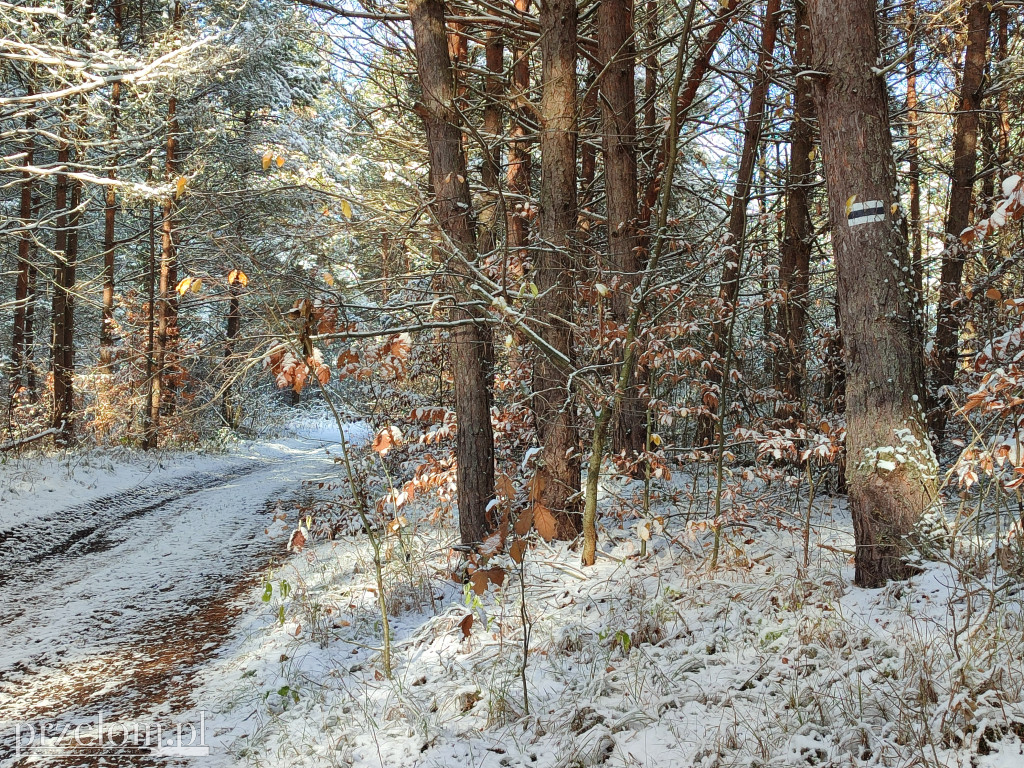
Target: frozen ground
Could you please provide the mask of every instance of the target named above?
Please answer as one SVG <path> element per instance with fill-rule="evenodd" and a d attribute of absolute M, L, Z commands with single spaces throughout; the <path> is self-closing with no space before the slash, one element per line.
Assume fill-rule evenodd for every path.
<path fill-rule="evenodd" d="M 178 460 L 128 484 L 131 468 L 45 480 L 19 490 L 19 499 L 43 503 L 67 486 L 93 496 L 50 503 L 45 514 L 20 513 L 24 534 L 5 539 L 2 570 L 12 618 L 0 629 L 0 720 L 117 718 L 204 722 L 211 755 L 189 761 L 194 766 L 422 766 L 570 768 L 588 766 L 1021 766 L 1024 729 L 1024 624 L 1015 580 L 968 554 L 932 563 L 910 583 L 869 592 L 851 586 L 849 521 L 841 503 L 826 498 L 815 510 L 805 570 L 800 501 L 780 489 L 752 488 L 732 501 L 759 512 L 725 529 L 719 567 L 707 569 L 711 533 L 697 525 L 700 509 L 669 492 L 656 510 L 665 516 L 665 532 L 654 535 L 643 558 L 635 526 L 606 517 L 598 566 L 581 570 L 577 551 L 534 541 L 521 571 L 506 560 L 507 577 L 480 597 L 449 577 L 461 567 L 451 552 L 452 524 L 429 503 L 403 509 L 409 523 L 385 541 L 385 592 L 394 636 L 394 677 L 385 676 L 379 652 L 381 629 L 370 548 L 364 534 L 317 542 L 286 558 L 282 546 L 289 532 L 341 491 L 300 481 L 330 480 L 340 474 L 318 440 L 331 436 L 307 428 L 306 438 L 244 448 L 228 456 Z M 72 542 L 34 525 L 45 516 L 69 530 L 97 518 L 96 530 Z M 603 501 L 609 515 L 628 505 L 629 488 L 611 488 Z M 116 492 L 120 500 L 99 515 L 96 499 Z M 36 762 L 12 757 L 10 739 L 3 766 Z M 524 598 L 529 647 L 523 671 Z"/>

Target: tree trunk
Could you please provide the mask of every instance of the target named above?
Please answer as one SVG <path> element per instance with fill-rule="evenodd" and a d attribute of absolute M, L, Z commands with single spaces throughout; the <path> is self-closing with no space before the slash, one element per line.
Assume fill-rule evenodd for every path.
<path fill-rule="evenodd" d="M 815 71 L 827 73 L 816 78 L 814 93 L 827 186 L 838 282 L 837 291 L 846 365 L 847 483 L 856 544 L 856 583 L 869 587 L 881 586 L 887 579 L 907 577 L 912 570 L 902 559 L 908 548 L 906 540 L 921 514 L 936 498 L 937 465 L 928 437 L 921 406 L 924 393 L 918 317 L 905 268 L 909 269 L 907 246 L 901 228 L 885 81 L 873 71 L 879 59 L 875 0 L 851 0 L 845 3 L 807 0 Z"/>
<path fill-rule="evenodd" d="M 99 360 L 100 372 L 109 375 L 113 373 L 114 344 L 114 319 L 113 315 L 115 283 L 115 222 L 117 202 L 115 188 L 112 184 L 107 187 L 105 196 L 103 247 L 103 285 L 100 336 L 100 355 Z M 117 142 L 121 89 L 120 81 L 112 84 L 110 108 L 110 140 L 112 146 Z M 115 35 L 120 43 L 122 4 L 121 0 L 114 0 L 113 11 Z M 113 182 L 116 178 L 116 168 L 119 162 L 116 154 L 108 172 L 108 178 Z"/>
<path fill-rule="evenodd" d="M 156 447 L 162 412 L 166 401 L 173 397 L 174 389 L 167 375 L 177 336 L 177 307 L 176 294 L 177 272 L 175 240 L 176 183 L 179 173 L 176 149 L 177 139 L 176 98 L 172 95 L 168 102 L 165 179 L 172 187 L 163 204 L 161 231 L 161 250 L 159 262 L 159 295 L 157 305 L 156 337 L 154 347 L 154 357 L 153 392 L 150 405 L 151 410 L 150 425 L 153 435 L 151 447 Z"/>
<path fill-rule="evenodd" d="M 612 296 L 611 305 L 615 319 L 621 326 L 629 323 L 640 266 L 636 233 L 637 213 L 637 135 L 636 116 L 634 14 L 633 0 L 605 0 L 598 7 L 598 58 L 604 68 L 600 80 L 608 239 L 608 266 L 616 283 Z M 618 454 L 625 452 L 630 459 L 646 449 L 646 409 L 638 391 L 636 369 L 630 386 L 621 400 L 621 407 L 613 417 L 612 434 L 612 451 Z"/>
<path fill-rule="evenodd" d="M 144 450 L 156 449 L 158 442 L 159 412 L 159 387 L 157 379 L 156 353 L 158 337 L 156 323 L 157 277 L 156 273 L 157 267 L 155 240 L 155 204 L 151 199 L 148 204 L 148 266 L 146 283 L 148 311 L 147 316 L 147 333 L 145 367 L 146 377 L 146 399 L 143 414 L 143 437 L 142 446 Z M 147 174 L 147 181 L 152 182 L 152 167 Z"/>
<path fill-rule="evenodd" d="M 20 388 L 27 385 L 28 357 L 27 329 L 33 277 L 32 251 L 33 235 L 29 228 L 33 212 L 33 175 L 28 171 L 23 171 L 20 189 L 19 219 L 22 232 L 18 242 L 17 272 L 12 339 L 12 354 L 11 397 L 15 396 Z M 33 165 L 35 145 L 34 136 L 36 117 L 35 111 L 30 111 L 25 118 L 25 129 L 26 137 L 24 166 Z"/>
<path fill-rule="evenodd" d="M 485 202 L 480 214 L 481 224 L 478 240 L 478 249 L 481 254 L 488 254 L 495 248 L 502 221 L 499 210 L 500 198 L 499 180 L 501 164 L 501 145 L 503 133 L 502 102 L 504 95 L 503 65 L 504 43 L 500 30 L 492 29 L 487 32 L 485 48 L 485 57 L 487 72 L 484 79 L 485 102 L 483 112 L 483 126 L 482 135 L 486 143 L 481 171 L 481 181 L 484 188 Z"/>
<path fill-rule="evenodd" d="M 571 326 L 573 270 L 576 263 L 577 187 L 576 180 L 577 136 L 576 130 L 577 86 L 576 77 L 577 9 L 575 0 L 545 0 L 540 11 L 542 70 L 541 182 L 539 240 L 535 255 L 535 281 L 540 293 L 537 303 L 538 316 L 543 320 L 539 333 L 545 343 L 572 360 Z M 581 530 L 577 501 L 581 477 L 580 451 L 573 399 L 567 370 L 546 355 L 539 354 L 534 367 L 534 409 L 542 452 L 540 503 L 554 515 L 559 538 L 572 538 Z"/>
<path fill-rule="evenodd" d="M 229 302 L 226 323 L 226 330 L 224 356 L 224 367 L 226 378 L 222 400 L 222 417 L 226 425 L 232 429 L 237 429 L 240 422 L 241 410 L 234 397 L 233 366 L 233 359 L 235 348 L 235 342 L 240 330 L 241 319 L 240 306 L 240 286 L 237 280 L 232 282 L 229 275 Z"/>
<path fill-rule="evenodd" d="M 976 168 L 980 112 L 991 17 L 991 5 L 985 0 L 974 0 L 967 12 L 967 40 L 964 58 L 964 69 L 958 110 L 954 119 L 953 158 L 948 209 L 945 225 L 945 241 L 942 259 L 935 342 L 936 366 L 933 385 L 934 402 L 930 425 L 939 444 L 944 440 L 949 404 L 940 389 L 954 384 L 958 365 L 960 323 L 958 309 L 953 305 L 960 293 L 966 251 L 959 237 L 969 224 Z"/>
<path fill-rule="evenodd" d="M 729 376 L 727 360 L 731 357 L 732 331 L 744 256 L 747 213 L 755 167 L 763 128 L 765 104 L 771 79 L 771 69 L 776 38 L 780 0 L 768 0 L 762 25 L 761 44 L 751 90 L 744 130 L 744 138 L 730 212 L 728 240 L 721 252 L 724 260 L 719 294 L 720 312 L 713 323 L 712 332 L 717 360 L 708 369 L 708 382 L 719 405 L 718 413 L 724 420 L 725 396 L 722 385 L 723 377 Z M 698 420 L 697 445 L 711 445 L 715 438 L 717 418 L 705 412 Z"/>
<path fill-rule="evenodd" d="M 805 373 L 804 337 L 806 322 L 810 256 L 812 248 L 813 231 L 808 202 L 810 188 L 814 179 L 811 155 L 814 145 L 813 121 L 814 109 L 810 79 L 798 76 L 794 89 L 794 114 L 789 133 L 790 152 L 786 196 L 785 230 L 781 245 L 779 287 L 782 298 L 778 311 L 777 333 L 781 340 L 776 366 L 776 386 L 785 399 L 776 414 L 781 418 L 803 421 L 802 386 Z M 799 72 L 811 69 L 809 30 L 806 21 L 806 8 L 803 0 L 796 0 L 794 69 Z"/>
<path fill-rule="evenodd" d="M 52 331 L 51 360 L 53 379 L 53 405 L 51 415 L 51 426 L 58 431 L 58 442 L 69 443 L 73 433 L 72 415 L 74 398 L 73 381 L 73 317 L 75 276 L 74 251 L 70 248 L 69 211 L 69 178 L 66 172 L 58 172 L 55 193 L 56 226 L 54 254 L 55 260 L 51 319 Z M 67 136 L 67 113 L 63 109 L 59 114 L 61 125 L 56 163 L 62 169 L 66 169 L 70 159 L 70 142 Z"/>
<path fill-rule="evenodd" d="M 907 108 L 908 166 L 908 182 L 910 202 L 909 226 L 911 245 L 911 264 L 917 303 L 919 311 L 923 311 L 923 245 L 921 209 L 920 162 L 918 126 L 918 106 L 916 56 L 917 37 L 916 0 L 911 0 L 907 7 L 907 85 L 906 102 Z"/>
<path fill-rule="evenodd" d="M 512 116 L 511 135 L 508 152 L 507 185 L 512 202 L 508 216 L 508 247 L 520 263 L 525 261 L 529 221 L 526 206 L 530 196 L 530 182 L 532 168 L 529 136 L 532 132 L 531 121 L 527 105 L 530 83 L 529 50 L 517 41 L 512 53 L 512 78 L 510 99 Z M 525 16 L 529 8 L 529 0 L 515 0 L 515 11 Z"/>
<path fill-rule="evenodd" d="M 452 309 L 452 319 L 466 321 L 473 318 L 466 285 L 471 273 L 465 263 L 474 263 L 477 257 L 476 237 L 471 216 L 471 202 L 458 113 L 454 109 L 455 79 L 445 37 L 444 5 L 440 0 L 409 0 L 408 7 L 411 17 L 422 100 L 417 109 L 425 125 L 434 196 L 433 209 L 442 229 L 459 251 L 451 259 L 451 290 L 456 294 L 458 305 Z M 463 543 L 481 542 L 493 528 L 495 522 L 488 520 L 487 507 L 494 497 L 494 450 L 491 420 L 491 347 L 490 332 L 483 324 L 467 323 L 453 330 L 453 365 L 457 430 L 457 470 L 460 534 Z"/>

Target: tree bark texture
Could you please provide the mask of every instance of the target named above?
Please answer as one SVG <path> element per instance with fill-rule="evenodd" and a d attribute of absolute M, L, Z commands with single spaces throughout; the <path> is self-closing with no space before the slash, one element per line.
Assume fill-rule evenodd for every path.
<path fill-rule="evenodd" d="M 785 399 L 778 413 L 780 417 L 799 421 L 803 419 L 802 386 L 805 374 L 804 338 L 806 325 L 810 259 L 813 239 L 813 229 L 809 211 L 809 197 L 814 178 L 811 154 L 814 147 L 814 134 L 812 125 L 814 110 L 810 78 L 797 77 L 794 89 L 794 113 L 789 132 L 790 155 L 786 191 L 785 229 L 781 245 L 779 276 L 781 303 L 778 309 L 777 333 L 781 341 L 775 368 L 777 388 Z M 806 23 L 806 8 L 803 0 L 795 0 L 795 40 L 794 67 L 798 72 L 811 69 L 810 31 Z"/>
<path fill-rule="evenodd" d="M 846 476 L 856 544 L 856 583 L 869 587 L 881 586 L 888 579 L 906 577 L 911 571 L 902 558 L 908 550 L 906 539 L 924 510 L 936 499 L 937 464 L 927 434 L 922 406 L 924 392 L 920 337 L 910 281 L 907 244 L 901 228 L 885 79 L 875 73 L 879 55 L 875 0 L 850 0 L 841 4 L 826 0 L 807 0 L 815 71 L 826 73 L 816 78 L 814 94 L 820 134 L 837 271 L 837 293 L 846 367 Z"/>
<path fill-rule="evenodd" d="M 633 0 L 605 0 L 598 7 L 598 57 L 604 68 L 600 80 L 608 239 L 608 268 L 615 276 L 611 304 L 615 320 L 624 327 L 629 321 L 640 268 L 637 235 L 638 146 L 637 141 L 635 75 L 636 60 Z M 630 457 L 642 453 L 646 447 L 646 409 L 638 391 L 636 371 L 612 424 L 612 450 Z"/>
<path fill-rule="evenodd" d="M 572 360 L 571 317 L 573 301 L 573 272 L 577 259 L 577 183 L 576 172 L 577 144 L 577 89 L 576 78 L 577 10 L 575 0 L 545 0 L 540 9 L 542 71 L 541 122 L 541 178 L 539 239 L 534 256 L 535 282 L 539 291 L 537 306 L 542 340 Z M 542 452 L 541 481 L 541 503 L 554 515 L 559 538 L 573 538 L 580 530 L 579 504 L 571 499 L 579 494 L 581 476 L 580 451 L 573 398 L 567 370 L 544 354 L 538 354 L 534 371 L 534 409 Z"/>
<path fill-rule="evenodd" d="M 476 235 L 471 217 L 470 196 L 458 114 L 454 108 L 456 81 L 446 40 L 444 6 L 440 0 L 409 0 L 408 7 L 411 17 L 422 100 L 417 108 L 425 126 L 434 196 L 433 209 L 443 231 L 459 250 L 451 259 L 451 287 L 460 304 L 452 309 L 452 320 L 465 320 L 474 316 L 464 305 L 470 302 L 465 282 L 471 278 L 466 264 L 476 261 Z M 453 330 L 453 363 L 456 415 L 458 425 L 456 451 L 460 533 L 463 543 L 481 542 L 494 527 L 494 522 L 488 520 L 487 507 L 494 497 L 494 449 L 491 419 L 491 363 L 492 347 L 489 330 L 482 324 L 464 324 Z"/>

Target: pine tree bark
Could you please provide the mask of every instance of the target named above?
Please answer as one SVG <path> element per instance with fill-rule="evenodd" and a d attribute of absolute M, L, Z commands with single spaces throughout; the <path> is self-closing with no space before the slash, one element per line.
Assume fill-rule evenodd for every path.
<path fill-rule="evenodd" d="M 459 304 L 452 309 L 452 319 L 466 321 L 474 319 L 465 283 L 470 277 L 466 263 L 475 263 L 477 256 L 476 236 L 471 216 L 471 203 L 458 114 L 455 109 L 456 82 L 445 36 L 444 6 L 440 0 L 409 0 L 408 8 L 412 24 L 422 100 L 417 108 L 425 126 L 434 197 L 433 209 L 443 231 L 459 251 L 451 259 L 451 288 Z M 494 522 L 488 519 L 487 508 L 494 497 L 494 452 L 491 412 L 490 332 L 481 324 L 467 322 L 453 330 L 453 370 L 455 381 L 455 402 L 458 427 L 456 448 L 460 535 L 463 543 L 481 542 L 494 528 Z"/>
<path fill-rule="evenodd" d="M 488 254 L 495 248 L 502 223 L 499 207 L 501 199 L 499 182 L 502 158 L 503 116 L 502 101 L 504 97 L 504 40 L 500 30 L 491 29 L 486 32 L 485 61 L 487 73 L 484 78 L 484 91 L 486 100 L 484 104 L 482 134 L 487 145 L 483 149 L 483 161 L 481 169 L 481 179 L 485 197 L 484 208 L 481 212 L 481 226 L 478 239 L 478 249 L 481 254 Z"/>
<path fill-rule="evenodd" d="M 906 540 L 920 516 L 936 497 L 937 462 L 931 449 L 921 404 L 924 393 L 919 322 L 906 272 L 910 260 L 900 221 L 885 79 L 875 73 L 879 55 L 875 0 L 850 0 L 842 4 L 824 0 L 807 0 L 815 71 L 826 73 L 816 78 L 814 94 L 826 180 L 837 273 L 837 292 L 846 366 L 847 481 L 856 545 L 856 583 L 873 588 L 912 572 L 903 559 L 908 547 Z"/>
<path fill-rule="evenodd" d="M 113 373 L 114 343 L 114 310 L 115 274 L 115 227 L 117 200 L 114 184 L 109 184 L 105 194 L 103 248 L 103 284 L 100 333 L 100 353 L 99 362 L 100 372 L 109 375 Z M 115 82 L 111 88 L 110 113 L 110 140 L 112 147 L 117 141 L 120 110 L 121 82 Z M 122 0 L 114 0 L 113 9 L 114 31 L 120 45 L 120 38 L 122 22 Z M 107 174 L 111 182 L 116 180 L 117 157 L 116 155 Z"/>
<path fill-rule="evenodd" d="M 228 284 L 229 298 L 226 326 L 224 357 L 224 368 L 227 379 L 224 386 L 221 411 L 224 423 L 231 429 L 237 429 L 240 422 L 241 410 L 234 396 L 233 365 L 236 339 L 240 331 L 241 322 L 240 301 L 240 285 L 237 280 L 232 281 L 229 274 Z"/>
<path fill-rule="evenodd" d="M 151 449 L 158 446 L 161 417 L 165 406 L 172 408 L 176 389 L 168 374 L 178 338 L 178 308 L 176 291 L 178 274 L 175 235 L 177 204 L 177 180 L 180 175 L 180 162 L 177 151 L 179 131 L 176 96 L 172 93 L 168 99 L 167 118 L 167 135 L 165 145 L 165 180 L 171 188 L 164 202 L 161 227 L 161 250 L 159 262 L 159 295 L 157 305 L 156 332 L 153 351 L 154 369 L 151 379 L 149 435 L 147 442 Z M 175 0 L 172 18 L 172 28 L 180 23 L 182 11 L 180 2 Z"/>
<path fill-rule="evenodd" d="M 707 384 L 719 406 L 718 411 L 722 415 L 722 380 L 730 374 L 726 369 L 732 343 L 733 314 L 736 308 L 744 256 L 748 206 L 763 127 L 765 106 L 771 74 L 777 31 L 780 0 L 768 0 L 762 24 L 761 41 L 744 127 L 744 139 L 730 209 L 728 240 L 721 251 L 724 261 L 719 292 L 720 312 L 712 326 L 716 361 L 708 368 Z M 715 441 L 717 417 L 704 412 L 698 420 L 696 443 L 702 446 L 710 445 Z M 711 399 L 704 397 L 706 403 Z"/>
<path fill-rule="evenodd" d="M 544 0 L 540 10 L 542 73 L 541 78 L 541 176 L 539 242 L 535 251 L 535 282 L 539 291 L 537 309 L 541 323 L 539 333 L 545 343 L 571 360 L 573 355 L 570 323 L 572 310 L 573 270 L 577 261 L 577 125 L 576 121 L 577 99 L 576 62 L 577 38 L 577 8 L 575 0 Z M 554 515 L 559 538 L 573 538 L 580 531 L 579 496 L 581 476 L 580 452 L 574 402 L 567 370 L 545 355 L 539 354 L 534 367 L 534 409 L 542 452 L 541 481 L 541 504 Z"/>
<path fill-rule="evenodd" d="M 512 52 L 512 76 L 510 102 L 512 118 L 508 154 L 507 183 L 509 195 L 513 201 L 508 212 L 508 246 L 510 251 L 515 253 L 520 263 L 526 260 L 527 255 L 525 251 L 528 241 L 529 219 L 527 207 L 530 196 L 532 162 L 529 137 L 532 133 L 530 113 L 527 106 L 530 83 L 529 50 L 514 38 L 515 42 Z M 524 16 L 528 12 L 530 0 L 515 0 L 515 12 Z"/>
<path fill-rule="evenodd" d="M 776 364 L 776 387 L 784 398 L 776 416 L 797 421 L 803 420 L 802 387 L 805 372 L 804 335 L 806 326 L 810 260 L 813 236 L 808 200 L 813 179 L 813 162 L 811 156 L 814 146 L 813 120 L 814 110 L 810 78 L 797 76 L 794 88 L 794 113 L 789 132 L 789 164 L 786 192 L 785 230 L 781 245 L 779 287 L 782 298 L 778 311 L 777 333 L 781 341 Z M 809 70 L 811 66 L 810 32 L 807 26 L 806 7 L 803 0 L 795 0 L 794 35 L 795 39 L 794 68 L 797 72 Z"/>
<path fill-rule="evenodd" d="M 27 326 L 30 315 L 29 306 L 32 300 L 33 265 L 31 257 L 34 234 L 29 229 L 33 211 L 33 175 L 28 171 L 23 171 L 20 185 L 19 218 L 22 231 L 18 244 L 17 270 L 12 339 L 12 356 L 13 370 L 11 378 L 11 397 L 15 396 L 21 387 L 27 386 L 28 360 Z M 36 114 L 33 109 L 25 117 L 25 166 L 30 166 L 34 163 Z"/>
<path fill-rule="evenodd" d="M 177 337 L 177 306 L 176 295 L 177 273 L 177 259 L 175 243 L 176 183 L 179 173 L 179 165 L 177 155 L 177 142 L 178 126 L 176 114 L 176 97 L 172 95 L 168 100 L 165 166 L 165 178 L 172 188 L 163 204 L 161 231 L 161 249 L 159 263 L 159 294 L 157 304 L 156 335 L 154 342 L 154 370 L 152 378 L 150 425 L 151 434 L 150 447 L 157 447 L 161 418 L 166 402 L 173 397 L 174 389 L 169 380 L 169 363 Z"/>
<path fill-rule="evenodd" d="M 930 424 L 939 444 L 944 438 L 950 404 L 941 392 L 941 388 L 954 385 L 958 363 L 960 324 L 958 309 L 953 305 L 960 293 L 966 252 L 959 235 L 967 228 L 970 218 L 977 161 L 977 150 L 981 112 L 981 104 L 991 20 L 991 4 L 986 0 L 974 0 L 967 12 L 967 38 L 964 57 L 964 68 L 958 110 L 954 118 L 953 155 L 949 200 L 945 226 L 945 242 L 942 256 L 935 342 L 936 367 L 933 385 L 934 400 Z"/>
<path fill-rule="evenodd" d="M 57 164 L 63 171 L 57 174 L 55 192 L 56 227 L 54 249 L 55 260 L 51 314 L 51 364 L 53 379 L 53 402 L 51 414 L 51 425 L 58 433 L 58 442 L 67 444 L 72 437 L 74 427 L 72 417 L 74 398 L 73 378 L 74 368 L 74 326 L 73 322 L 75 274 L 74 250 L 70 247 L 69 208 L 69 177 L 66 172 L 71 156 L 70 140 L 67 134 L 67 113 L 65 109 L 60 111 L 61 128 L 58 139 Z"/>
<path fill-rule="evenodd" d="M 629 323 L 640 267 L 637 237 L 637 192 L 638 188 L 635 71 L 636 63 L 633 0 L 605 0 L 599 5 L 597 17 L 598 58 L 603 67 L 600 83 L 608 238 L 608 266 L 615 276 L 617 284 L 612 294 L 611 307 L 616 321 L 623 326 Z M 620 409 L 613 416 L 612 451 L 632 458 L 646 449 L 646 409 L 638 391 L 638 378 L 636 368 L 628 390 L 621 400 Z"/>
<path fill-rule="evenodd" d="M 916 0 L 911 0 L 907 7 L 907 79 L 906 102 L 907 107 L 908 173 L 908 188 L 910 203 L 909 230 L 910 230 L 912 271 L 918 306 L 923 308 L 923 243 L 921 209 L 921 199 L 920 144 L 918 132 L 918 106 L 916 57 L 917 35 Z"/>

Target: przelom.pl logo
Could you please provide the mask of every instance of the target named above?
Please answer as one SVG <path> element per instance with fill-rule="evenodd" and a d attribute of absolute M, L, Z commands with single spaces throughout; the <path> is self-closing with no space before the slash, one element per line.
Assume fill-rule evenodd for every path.
<path fill-rule="evenodd" d="M 210 755 L 210 748 L 206 743 L 206 712 L 200 710 L 198 723 L 170 723 L 117 720 L 107 721 L 101 711 L 96 717 L 70 723 L 24 722 L 15 723 L 13 727 L 15 756 L 55 757 L 108 755 L 115 756 L 145 755 L 149 757 L 202 757 Z"/>

